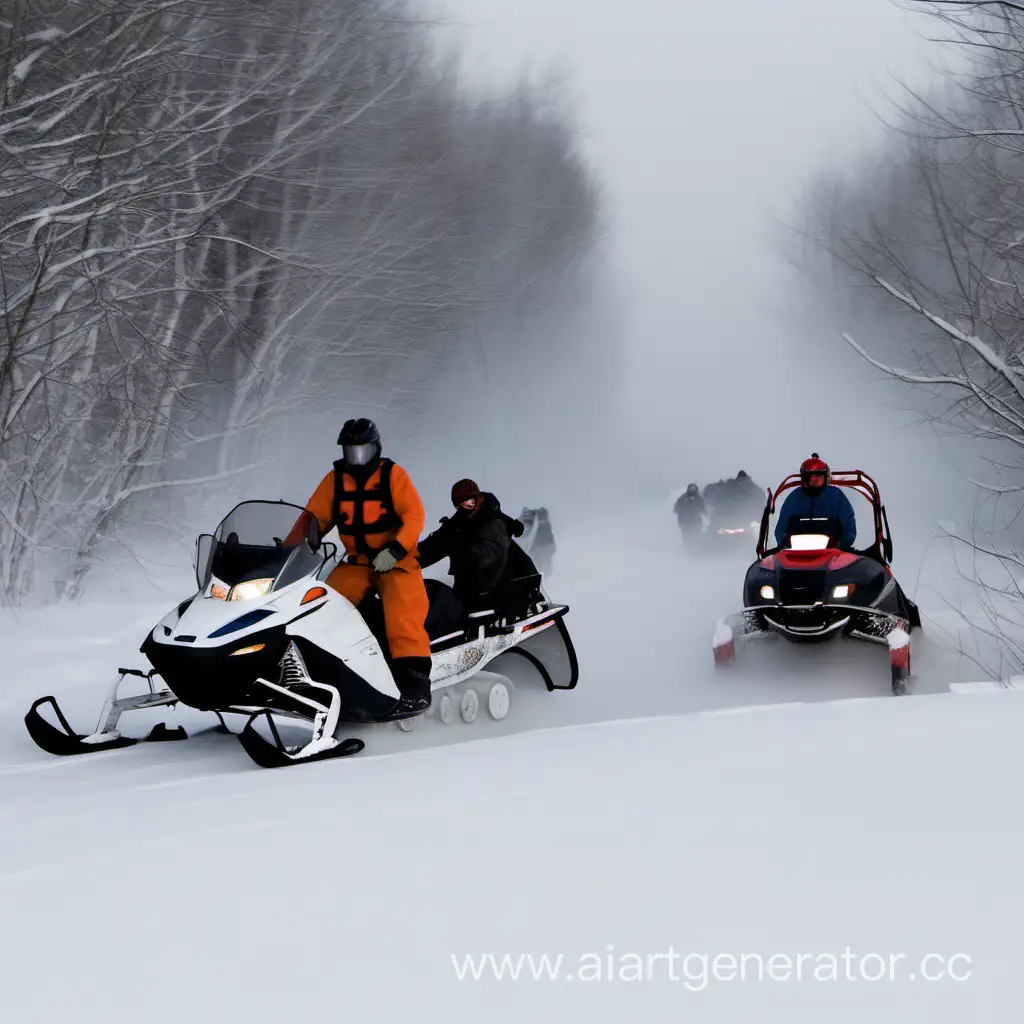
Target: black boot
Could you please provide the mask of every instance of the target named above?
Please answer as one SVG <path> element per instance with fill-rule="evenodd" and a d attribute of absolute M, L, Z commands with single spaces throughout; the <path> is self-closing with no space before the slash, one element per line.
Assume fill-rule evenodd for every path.
<path fill-rule="evenodd" d="M 431 668 L 431 658 L 408 657 L 395 659 L 392 663 L 392 672 L 401 696 L 397 710 L 404 715 L 421 713 L 429 709 L 431 702 L 430 674 Z"/>

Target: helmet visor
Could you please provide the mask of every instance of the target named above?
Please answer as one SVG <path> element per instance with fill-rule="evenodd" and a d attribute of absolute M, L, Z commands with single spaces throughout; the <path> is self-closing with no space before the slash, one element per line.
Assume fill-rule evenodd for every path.
<path fill-rule="evenodd" d="M 369 464 L 377 453 L 377 447 L 375 443 L 366 443 L 368 444 L 350 445 L 343 445 L 343 452 L 344 460 L 348 465 L 360 467 Z"/>

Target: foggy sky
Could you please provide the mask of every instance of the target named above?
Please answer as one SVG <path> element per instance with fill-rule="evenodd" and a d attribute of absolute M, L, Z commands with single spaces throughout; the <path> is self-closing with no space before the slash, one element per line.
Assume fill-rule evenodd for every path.
<path fill-rule="evenodd" d="M 926 81 L 925 55 L 938 57 L 919 36 L 930 25 L 885 0 L 690 3 L 679 0 L 443 0 L 443 7 L 463 28 L 451 30 L 464 45 L 468 79 L 504 83 L 523 72 L 539 74 L 553 61 L 566 73 L 580 119 L 583 147 L 606 193 L 614 293 L 621 301 L 619 330 L 626 368 L 611 429 L 632 431 L 647 456 L 633 469 L 653 487 L 719 478 L 744 468 L 768 484 L 815 449 L 835 465 L 873 467 L 892 458 L 892 433 L 879 423 L 907 423 L 907 414 L 886 411 L 905 400 L 895 385 L 881 382 L 845 347 L 833 325 L 799 320 L 792 275 L 779 251 L 780 222 L 794 223 L 801 192 L 822 170 L 868 159 L 883 130 L 874 111 L 889 113 L 886 97 L 899 97 L 897 80 Z M 934 463 L 939 453 L 928 430 L 914 434 L 925 463 Z M 575 383 L 585 390 L 586 366 Z"/>

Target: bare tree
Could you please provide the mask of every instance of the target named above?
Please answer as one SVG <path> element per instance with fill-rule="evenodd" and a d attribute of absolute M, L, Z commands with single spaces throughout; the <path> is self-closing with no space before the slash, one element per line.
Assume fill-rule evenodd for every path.
<path fill-rule="evenodd" d="M 838 279 L 845 284 L 868 283 L 872 317 L 871 342 L 849 329 L 842 336 L 859 355 L 885 375 L 932 394 L 940 404 L 930 413 L 989 446 L 988 468 L 973 479 L 981 491 L 1008 508 L 1003 522 L 1019 516 L 1024 504 L 1024 203 L 1024 8 L 1018 3 L 948 3 L 931 4 L 933 16 L 962 57 L 947 79 L 947 95 L 911 95 L 899 112 L 884 162 L 860 183 L 824 182 L 814 197 L 816 233 L 833 257 Z M 1020 620 L 1020 557 L 1011 533 L 988 539 L 978 530 L 957 538 L 971 550 L 973 578 L 984 585 L 986 615 L 994 635 L 1002 637 L 1006 654 L 1019 668 L 1021 647 L 1014 623 Z M 981 571 L 979 559 L 997 566 L 1001 581 Z"/>
<path fill-rule="evenodd" d="M 78 596 L 88 571 L 130 516 L 164 510 L 168 527 L 185 498 L 209 488 L 241 488 L 287 450 L 303 417 L 368 394 L 406 403 L 454 358 L 461 335 L 519 302 L 554 303 L 553 285 L 592 239 L 594 196 L 562 119 L 547 117 L 530 91 L 489 103 L 469 103 L 435 62 L 403 0 L 97 0 L 85 8 L 55 0 L 15 0 L 0 22 L 0 555 L 0 601 L 20 601 L 50 575 Z"/>

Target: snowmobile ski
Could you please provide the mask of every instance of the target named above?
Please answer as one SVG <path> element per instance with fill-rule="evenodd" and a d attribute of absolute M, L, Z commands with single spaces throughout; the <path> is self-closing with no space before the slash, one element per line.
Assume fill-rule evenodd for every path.
<path fill-rule="evenodd" d="M 911 661 L 910 638 L 907 632 L 901 628 L 897 627 L 888 634 L 887 640 L 890 651 L 891 677 L 892 691 L 895 696 L 905 696 L 910 692 L 911 674 Z"/>
<path fill-rule="evenodd" d="M 355 737 L 332 741 L 333 745 L 304 754 L 313 744 L 291 749 L 284 745 L 270 712 L 265 710 L 256 713 L 249 720 L 239 736 L 240 743 L 252 760 L 262 768 L 274 768 L 325 760 L 356 754 L 365 748 L 365 742 Z M 255 720 L 266 717 L 274 742 L 267 741 L 254 727 Z"/>
<path fill-rule="evenodd" d="M 85 736 L 74 732 L 53 696 L 46 696 L 35 700 L 25 718 L 25 723 L 30 736 L 39 747 L 49 753 L 60 756 L 70 756 L 123 748 L 145 742 L 160 742 L 184 740 L 189 737 L 182 725 L 169 730 L 164 723 L 157 723 L 146 737 L 136 738 L 123 736 L 116 731 Z M 38 710 L 46 703 L 52 707 L 61 727 L 57 727 L 45 719 Z"/>

